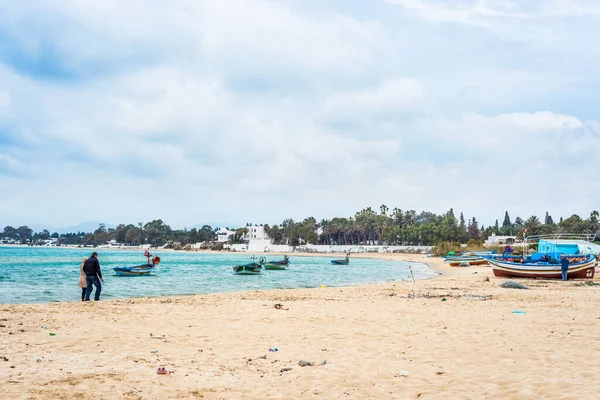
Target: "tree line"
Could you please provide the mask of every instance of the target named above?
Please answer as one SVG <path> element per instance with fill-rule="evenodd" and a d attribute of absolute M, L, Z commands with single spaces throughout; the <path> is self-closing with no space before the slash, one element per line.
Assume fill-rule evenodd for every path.
<path fill-rule="evenodd" d="M 354 217 L 346 218 L 338 217 L 318 222 L 312 217 L 307 218 L 300 222 L 296 222 L 291 219 L 284 220 L 281 224 L 264 228 L 275 244 L 286 244 L 294 246 L 307 243 L 333 245 L 436 245 L 442 242 L 456 242 L 481 241 L 494 234 L 498 236 L 514 236 L 518 237 L 558 233 L 599 233 L 599 211 L 592 211 L 589 217 L 584 219 L 577 215 L 573 215 L 556 223 L 547 211 L 543 223 L 536 215 L 524 220 L 518 216 L 512 221 L 507 210 L 501 225 L 497 219 L 495 224 L 487 227 L 480 225 L 475 216 L 466 220 L 462 212 L 457 219 L 452 208 L 442 215 L 425 211 L 418 213 L 414 210 L 402 210 L 396 207 L 391 211 L 383 204 L 378 212 L 369 207 L 356 212 Z"/>
<path fill-rule="evenodd" d="M 595 234 L 600 231 L 600 214 L 593 210 L 586 219 L 574 214 L 565 219 L 561 218 L 556 223 L 547 211 L 542 222 L 537 216 L 532 216 L 524 220 L 517 216 L 513 221 L 506 210 L 501 225 L 497 219 L 494 224 L 486 227 L 480 224 L 474 216 L 466 220 L 462 212 L 457 218 L 452 208 L 442 215 L 425 211 L 418 213 L 414 210 L 403 210 L 396 208 L 391 210 L 383 204 L 377 212 L 370 207 L 357 211 L 353 217 L 338 217 L 317 221 L 313 216 L 297 222 L 292 219 L 286 219 L 280 224 L 264 225 L 265 231 L 275 244 L 285 244 L 293 246 L 304 244 L 349 245 L 436 245 L 442 242 L 456 242 L 481 241 L 492 235 L 521 237 L 526 236 L 557 233 L 584 233 Z M 93 232 L 83 232 L 59 234 L 45 230 L 35 233 L 25 225 L 16 228 L 6 226 L 1 237 L 22 243 L 40 244 L 49 239 L 55 239 L 59 245 L 74 245 L 99 246 L 113 240 L 119 243 L 135 246 L 147 244 L 156 247 L 171 245 L 184 247 L 189 244 L 215 241 L 217 228 L 205 225 L 200 229 L 190 229 L 174 230 L 160 218 L 147 223 L 129 224 L 121 224 L 114 228 L 108 228 L 103 223 Z M 248 223 L 245 227 L 237 229 L 229 239 L 231 243 L 243 243 L 245 235 L 252 224 Z"/>
<path fill-rule="evenodd" d="M 177 243 L 183 246 L 193 243 L 214 241 L 215 235 L 215 230 L 207 224 L 200 229 L 193 228 L 189 229 L 175 230 L 161 220 L 157 219 L 147 223 L 129 224 L 121 224 L 114 228 L 107 228 L 105 224 L 100 224 L 98 228 L 92 232 L 65 233 L 61 234 L 55 233 L 50 234 L 49 230 L 34 233 L 31 229 L 26 226 L 15 228 L 8 226 L 4 228 L 2 238 L 11 239 L 22 244 L 42 244 L 51 239 L 56 239 L 57 245 L 71 245 L 94 246 L 103 245 L 113 240 L 119 243 L 134 246 L 147 244 L 156 247 Z"/>

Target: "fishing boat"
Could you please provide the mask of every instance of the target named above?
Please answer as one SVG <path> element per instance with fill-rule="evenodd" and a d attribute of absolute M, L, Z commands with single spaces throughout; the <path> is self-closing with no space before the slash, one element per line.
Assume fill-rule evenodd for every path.
<path fill-rule="evenodd" d="M 547 262 L 540 257 L 537 262 L 528 257 L 514 258 L 510 261 L 499 258 L 495 258 L 489 257 L 488 261 L 492 268 L 494 275 L 500 277 L 518 277 L 533 278 L 556 279 L 561 279 L 561 265 L 559 260 L 552 256 Z M 567 279 L 593 279 L 595 270 L 597 264 L 596 255 L 586 255 L 584 256 L 566 256 L 570 261 L 567 274 Z"/>
<path fill-rule="evenodd" d="M 269 261 L 265 263 L 265 265 L 269 264 L 270 265 L 276 265 L 287 266 L 289 263 L 289 257 L 286 255 L 285 254 L 283 260 L 275 261 Z M 266 267 L 265 269 L 267 269 Z"/>
<path fill-rule="evenodd" d="M 555 234 L 553 235 L 532 236 L 524 238 L 522 255 L 513 254 L 514 249 L 510 246 L 506 246 L 502 255 L 485 256 L 492 268 L 495 276 L 504 277 L 521 277 L 555 279 L 562 279 L 560 258 L 567 258 L 569 262 L 567 274 L 567 279 L 593 279 L 597 262 L 596 254 L 587 250 L 592 250 L 591 241 L 595 235 L 585 235 L 585 239 L 581 234 Z M 531 245 L 537 243 L 538 247 L 537 252 L 527 255 Z"/>
<path fill-rule="evenodd" d="M 444 261 L 453 267 L 462 266 L 471 266 L 484 265 L 488 264 L 487 259 L 482 256 L 465 256 L 461 257 L 447 257 Z"/>
<path fill-rule="evenodd" d="M 139 276 L 150 275 L 153 270 L 154 266 L 150 265 L 139 265 L 141 266 L 129 267 L 117 267 L 112 269 L 115 271 L 116 276 Z"/>
<path fill-rule="evenodd" d="M 160 257 L 156 256 L 154 257 L 146 250 L 143 255 L 148 259 L 146 264 L 130 267 L 117 267 L 113 268 L 116 276 L 145 276 L 150 275 L 153 270 L 161 261 Z"/>
<path fill-rule="evenodd" d="M 253 260 L 251 263 L 235 266 L 233 268 L 234 274 L 239 275 L 257 275 L 261 274 L 261 271 L 263 267 L 262 265 L 264 262 L 264 258 L 261 258 L 257 263 L 253 256 Z"/>
<path fill-rule="evenodd" d="M 343 259 L 331 260 L 331 263 L 334 265 L 348 265 L 349 263 L 349 253 L 347 253 L 345 258 Z"/>

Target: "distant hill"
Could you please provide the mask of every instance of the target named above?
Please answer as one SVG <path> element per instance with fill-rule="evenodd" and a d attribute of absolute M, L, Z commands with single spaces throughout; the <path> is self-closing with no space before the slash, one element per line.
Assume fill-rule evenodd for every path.
<path fill-rule="evenodd" d="M 80 232 L 91 233 L 98 229 L 100 222 L 85 222 L 77 225 L 55 228 L 57 227 L 44 227 L 40 225 L 31 226 L 28 226 L 36 232 L 46 229 L 51 233 L 56 232 L 60 234 L 67 233 L 75 233 Z M 115 228 L 116 226 L 112 224 L 105 223 L 106 228 Z M 35 228 L 40 227 L 37 229 Z"/>
<path fill-rule="evenodd" d="M 80 224 L 62 228 L 57 228 L 56 232 L 61 233 L 87 232 L 85 233 L 93 232 L 98 228 L 101 222 L 88 222 Z M 104 223 L 107 229 L 112 228 L 116 228 L 116 225 L 111 224 L 107 223 Z"/>

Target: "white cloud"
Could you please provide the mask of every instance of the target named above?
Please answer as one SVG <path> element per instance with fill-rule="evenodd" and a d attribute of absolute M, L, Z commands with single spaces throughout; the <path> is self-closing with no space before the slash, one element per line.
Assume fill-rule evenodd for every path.
<path fill-rule="evenodd" d="M 373 113 L 398 112 L 408 107 L 417 105 L 425 100 L 426 94 L 422 83 L 413 79 L 400 78 L 387 80 L 382 82 L 374 89 L 334 93 L 325 100 L 325 112 L 335 114 L 345 114 L 356 115 L 356 113 Z"/>
<path fill-rule="evenodd" d="M 0 153 L 0 180 L 5 208 L 0 208 L 0 223 L 47 223 L 57 226 L 98 219 L 111 223 L 144 221 L 159 217 L 176 227 L 208 220 L 278 222 L 285 218 L 348 216 L 364 206 L 386 206 L 442 212 L 451 207 L 490 224 L 507 209 L 523 216 L 548 209 L 554 213 L 589 212 L 597 203 L 599 193 L 580 170 L 598 170 L 598 161 L 587 152 L 599 146 L 599 117 L 582 101 L 576 104 L 560 98 L 594 96 L 595 75 L 587 75 L 578 61 L 554 62 L 563 56 L 559 49 L 540 55 L 528 47 L 515 49 L 504 42 L 448 30 L 447 25 L 422 25 L 421 17 L 442 21 L 465 21 L 487 26 L 499 18 L 515 21 L 531 20 L 544 31 L 552 30 L 544 18 L 560 8 L 503 2 L 451 3 L 415 1 L 398 4 L 374 3 L 368 18 L 351 9 L 316 9 L 308 3 L 267 1 L 181 2 L 104 1 L 24 2 L 12 4 L 0 17 L 0 33 L 9 32 L 18 54 L 0 53 L 0 144 L 8 143 Z M 575 203 L 571 196 L 557 196 L 553 178 L 582 194 Z M 524 183 L 543 179 L 534 199 Z M 39 61 L 50 46 L 47 64 Z M 403 24 L 393 19 L 401 9 Z M 575 16 L 574 7 L 563 12 Z"/>
<path fill-rule="evenodd" d="M 407 9 L 421 13 L 424 17 L 438 21 L 445 21 L 476 24 L 483 26 L 489 25 L 491 19 L 537 20 L 539 19 L 600 14 L 600 7 L 595 1 L 585 0 L 566 1 L 562 0 L 549 0 L 541 2 L 533 0 L 416 0 L 386 0 L 387 2 L 399 5 Z"/>

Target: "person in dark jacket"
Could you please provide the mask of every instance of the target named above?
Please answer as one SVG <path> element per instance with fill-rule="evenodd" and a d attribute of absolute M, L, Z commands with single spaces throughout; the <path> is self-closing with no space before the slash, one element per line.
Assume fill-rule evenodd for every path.
<path fill-rule="evenodd" d="M 561 269 L 562 279 L 563 281 L 567 281 L 568 279 L 568 275 L 569 261 L 567 257 L 565 256 L 564 255 L 561 259 Z"/>
<path fill-rule="evenodd" d="M 101 287 L 101 282 L 104 282 L 101 271 L 97 253 L 93 252 L 90 258 L 85 261 L 83 269 L 86 275 L 86 281 L 87 287 L 86 292 L 85 301 L 90 301 L 90 296 L 94 286 L 96 286 L 95 297 L 95 302 L 100 300 Z"/>

